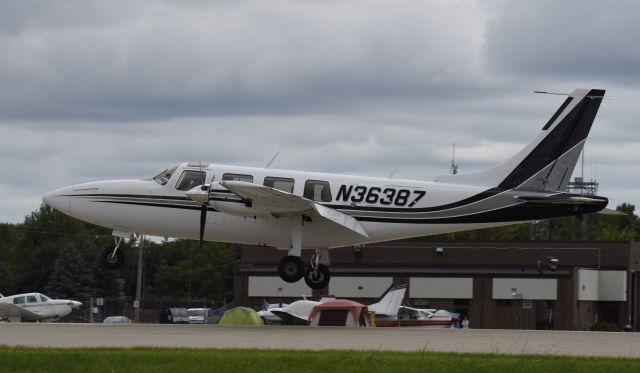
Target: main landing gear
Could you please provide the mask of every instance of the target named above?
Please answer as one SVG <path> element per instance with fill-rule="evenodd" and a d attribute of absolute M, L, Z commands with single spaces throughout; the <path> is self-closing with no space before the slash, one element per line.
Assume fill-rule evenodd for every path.
<path fill-rule="evenodd" d="M 279 262 L 278 269 L 278 273 L 283 281 L 291 283 L 299 281 L 303 277 L 306 284 L 313 289 L 323 289 L 330 283 L 330 272 L 327 266 L 320 263 L 321 254 L 317 251 L 312 257 L 310 264 L 305 266 L 299 256 L 290 255 L 286 256 Z"/>
<path fill-rule="evenodd" d="M 102 252 L 101 256 L 103 263 L 107 268 L 112 269 L 118 269 L 124 264 L 125 256 L 123 251 L 118 249 L 123 241 L 123 237 L 115 237 L 115 248 L 107 248 Z"/>

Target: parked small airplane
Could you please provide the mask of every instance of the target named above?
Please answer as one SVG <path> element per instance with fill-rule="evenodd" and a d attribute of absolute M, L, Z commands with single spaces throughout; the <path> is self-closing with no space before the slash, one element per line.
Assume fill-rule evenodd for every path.
<path fill-rule="evenodd" d="M 54 321 L 67 315 L 74 309 L 79 308 L 83 303 L 71 300 L 52 299 L 45 295 L 40 293 L 25 293 L 5 297 L 0 294 L 0 320 L 5 320 L 10 322 L 31 321 Z"/>
<path fill-rule="evenodd" d="M 208 164 L 184 164 L 168 169 L 150 179 L 102 181 L 71 186 L 48 193 L 42 198 L 47 204 L 77 219 L 113 229 L 116 246 L 104 252 L 104 261 L 115 268 L 125 260 L 118 243 L 135 233 L 178 238 L 272 246 L 288 252 L 278 265 L 278 273 L 284 281 L 295 282 L 303 278 L 312 289 L 322 289 L 329 284 L 329 249 L 339 247 L 438 234 L 598 212 L 606 207 L 609 201 L 605 197 L 568 194 L 565 190 L 605 93 L 598 89 L 575 89 L 546 123 L 536 138 L 521 151 L 505 162 L 486 171 L 472 174 L 441 176 L 433 182 L 343 175 Z M 312 249 L 316 252 L 306 267 L 300 257 L 303 249 Z"/>
<path fill-rule="evenodd" d="M 313 301 L 305 299 L 296 301 L 281 307 L 272 307 L 269 304 L 264 310 L 257 312 L 265 321 L 268 324 L 307 325 L 310 313 L 317 305 L 331 301 L 336 300 L 334 295 L 323 296 L 319 301 Z M 396 319 L 407 289 L 408 285 L 392 285 L 379 297 L 376 303 L 372 304 L 367 307 L 370 313 L 375 313 L 377 319 Z"/>
<path fill-rule="evenodd" d="M 455 322 L 459 321 L 459 317 L 445 310 L 431 309 L 419 309 L 406 306 L 401 306 L 395 319 L 378 320 L 376 326 L 381 327 L 409 327 L 432 328 L 450 328 Z"/>

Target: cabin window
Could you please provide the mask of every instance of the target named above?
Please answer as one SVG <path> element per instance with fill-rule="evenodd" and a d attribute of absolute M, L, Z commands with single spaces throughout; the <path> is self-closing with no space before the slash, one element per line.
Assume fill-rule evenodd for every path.
<path fill-rule="evenodd" d="M 24 304 L 25 302 L 25 297 L 23 296 L 19 297 L 17 297 L 13 299 L 13 303 L 16 304 Z"/>
<path fill-rule="evenodd" d="M 176 189 L 184 191 L 189 190 L 197 186 L 203 185 L 205 181 L 206 173 L 203 171 L 185 170 L 182 174 L 180 178 L 176 184 Z"/>
<path fill-rule="evenodd" d="M 27 298 L 27 303 L 38 303 L 38 301 L 35 295 L 28 295 Z"/>
<path fill-rule="evenodd" d="M 305 181 L 304 193 L 304 197 L 316 201 L 327 202 L 331 202 L 332 198 L 330 187 L 329 183 L 325 181 L 309 180 Z"/>
<path fill-rule="evenodd" d="M 165 185 L 170 179 L 173 173 L 174 173 L 178 166 L 176 166 L 169 169 L 163 171 L 154 177 L 153 176 L 153 180 L 157 182 L 161 185 Z"/>
<path fill-rule="evenodd" d="M 268 177 L 264 178 L 264 186 L 270 187 L 279 190 L 290 193 L 293 193 L 294 185 L 294 179 L 290 178 Z"/>
<path fill-rule="evenodd" d="M 253 176 L 251 175 L 241 174 L 225 173 L 222 178 L 222 180 L 239 181 L 247 182 L 249 183 L 253 183 Z"/>

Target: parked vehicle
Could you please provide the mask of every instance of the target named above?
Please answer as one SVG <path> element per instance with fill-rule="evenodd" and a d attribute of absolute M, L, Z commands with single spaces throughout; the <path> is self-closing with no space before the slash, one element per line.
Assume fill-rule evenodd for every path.
<path fill-rule="evenodd" d="M 189 323 L 194 324 L 209 324 L 213 323 L 213 313 L 211 308 L 190 308 L 187 310 L 189 318 Z"/>
<path fill-rule="evenodd" d="M 186 308 L 165 308 L 161 313 L 159 322 L 162 324 L 189 324 L 189 317 L 188 312 Z"/>
<path fill-rule="evenodd" d="M 110 317 L 106 317 L 103 321 L 104 324 L 127 324 L 131 323 L 130 319 L 126 316 L 108 316 Z"/>

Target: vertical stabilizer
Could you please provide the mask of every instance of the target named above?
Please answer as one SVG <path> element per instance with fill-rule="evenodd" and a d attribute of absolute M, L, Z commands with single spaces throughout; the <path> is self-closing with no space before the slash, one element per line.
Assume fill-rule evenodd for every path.
<path fill-rule="evenodd" d="M 378 301 L 371 305 L 367 307 L 370 312 L 375 312 L 376 315 L 397 316 L 398 311 L 403 300 L 407 289 L 407 285 L 391 285 L 382 295 Z"/>
<path fill-rule="evenodd" d="M 435 180 L 441 182 L 482 185 L 504 189 L 513 189 L 537 191 L 559 191 L 565 188 L 572 174 L 596 115 L 606 90 L 594 89 L 576 89 L 571 93 L 543 127 L 537 137 L 522 150 L 507 161 L 488 170 L 474 174 L 443 176 Z"/>

